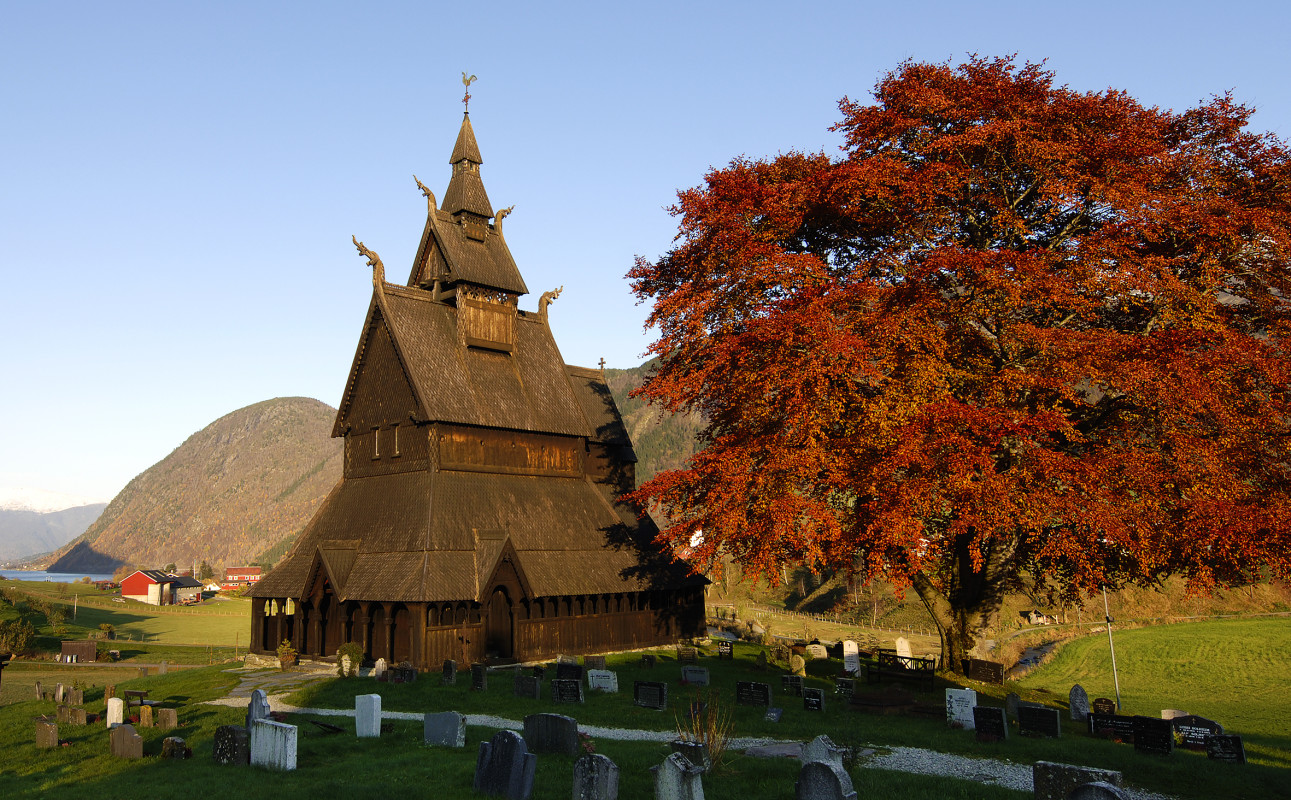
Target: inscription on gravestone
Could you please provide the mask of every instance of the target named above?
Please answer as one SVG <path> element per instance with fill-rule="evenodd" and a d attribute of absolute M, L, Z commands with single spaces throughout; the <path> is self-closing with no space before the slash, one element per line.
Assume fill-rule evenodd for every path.
<path fill-rule="evenodd" d="M 1103 715 L 1114 715 L 1117 711 L 1116 704 L 1114 700 L 1107 698 L 1098 698 L 1092 701 L 1091 708 L 1091 712 Z"/>
<path fill-rule="evenodd" d="M 946 715 L 948 724 L 961 728 L 972 729 L 974 725 L 974 718 L 972 710 L 976 705 L 976 691 L 971 689 L 945 689 L 945 697 Z"/>
<path fill-rule="evenodd" d="M 972 710 L 977 742 L 989 742 L 1002 741 L 1008 738 L 1008 724 L 1005 709 L 999 707 L 975 706 Z"/>
<path fill-rule="evenodd" d="M 730 660 L 733 659 L 733 644 L 728 641 L 722 641 L 717 644 L 718 650 L 718 658 Z"/>
<path fill-rule="evenodd" d="M 778 707 L 770 707 L 767 711 L 764 717 L 765 722 L 779 723 L 783 713 L 783 709 Z"/>
<path fill-rule="evenodd" d="M 854 695 L 855 687 L 855 679 L 847 678 L 835 678 L 835 694 L 841 695 L 849 698 Z"/>
<path fill-rule="evenodd" d="M 1222 726 L 1211 720 L 1195 715 L 1188 715 L 1183 717 L 1178 717 L 1172 720 L 1175 731 L 1181 741 L 1179 743 L 1185 748 L 1195 750 L 1205 750 L 1206 738 L 1211 735 L 1222 735 L 1224 731 Z"/>
<path fill-rule="evenodd" d="M 704 667 L 690 665 L 682 666 L 681 677 L 683 683 L 699 686 L 709 686 L 709 670 Z"/>
<path fill-rule="evenodd" d="M 1004 665 L 999 662 L 975 658 L 963 660 L 963 665 L 966 677 L 971 680 L 998 685 L 1002 685 L 1004 681 Z"/>
<path fill-rule="evenodd" d="M 824 711 L 824 690 L 817 688 L 804 688 L 802 693 L 804 708 L 805 711 Z"/>
<path fill-rule="evenodd" d="M 1234 735 L 1219 734 L 1206 736 L 1205 746 L 1208 759 L 1223 762 L 1245 764 L 1246 760 L 1241 735 Z"/>
<path fill-rule="evenodd" d="M 1095 712 L 1088 715 L 1089 732 L 1096 737 L 1124 742 L 1132 742 L 1134 737 L 1133 717 L 1110 714 L 1102 714 Z"/>
<path fill-rule="evenodd" d="M 697 663 L 698 657 L 698 650 L 694 647 L 685 646 L 677 648 L 677 659 L 680 664 L 692 664 Z"/>
<path fill-rule="evenodd" d="M 1169 755 L 1173 752 L 1174 744 L 1174 729 L 1172 720 L 1166 719 L 1158 719 L 1142 716 L 1134 716 L 1133 721 L 1133 735 L 1135 751 L 1159 755 Z"/>
<path fill-rule="evenodd" d="M 471 687 L 473 691 L 487 691 L 487 666 L 481 663 L 471 664 L 471 677 L 472 685 Z"/>
<path fill-rule="evenodd" d="M 634 704 L 640 707 L 662 710 L 667 708 L 667 684 L 662 682 L 644 681 L 634 681 Z"/>
<path fill-rule="evenodd" d="M 1023 705 L 1018 708 L 1019 735 L 1037 736 L 1052 738 L 1060 738 L 1061 730 L 1060 715 L 1057 709 L 1027 705 Z"/>
<path fill-rule="evenodd" d="M 771 689 L 769 684 L 759 682 L 739 681 L 736 685 L 736 705 L 761 706 L 771 706 Z"/>
<path fill-rule="evenodd" d="M 577 680 L 570 680 L 554 679 L 551 683 L 552 702 L 563 704 L 584 703 L 582 682 Z"/>
<path fill-rule="evenodd" d="M 612 693 L 618 693 L 618 686 L 617 673 L 609 670 L 588 670 L 587 675 L 587 680 L 589 689 Z"/>
<path fill-rule="evenodd" d="M 782 693 L 792 696 L 801 697 L 803 689 L 803 677 L 794 675 L 781 675 L 781 683 Z"/>

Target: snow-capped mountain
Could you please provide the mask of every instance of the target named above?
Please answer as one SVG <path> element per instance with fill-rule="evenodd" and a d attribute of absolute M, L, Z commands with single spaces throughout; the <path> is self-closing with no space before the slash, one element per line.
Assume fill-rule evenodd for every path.
<path fill-rule="evenodd" d="M 83 497 L 29 487 L 0 487 L 0 510 L 15 511 L 30 511 L 38 513 L 47 513 L 85 506 L 106 503 L 105 499 Z"/>

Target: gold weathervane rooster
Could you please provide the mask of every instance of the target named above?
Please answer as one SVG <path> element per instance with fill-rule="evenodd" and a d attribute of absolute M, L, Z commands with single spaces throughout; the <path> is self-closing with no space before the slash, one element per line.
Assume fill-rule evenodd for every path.
<path fill-rule="evenodd" d="M 477 76 L 473 75 L 473 74 L 468 77 L 464 70 L 462 73 L 462 81 L 466 89 L 463 100 L 465 110 L 469 112 L 469 101 L 471 97 L 469 93 L 469 87 L 473 82 L 477 80 Z"/>

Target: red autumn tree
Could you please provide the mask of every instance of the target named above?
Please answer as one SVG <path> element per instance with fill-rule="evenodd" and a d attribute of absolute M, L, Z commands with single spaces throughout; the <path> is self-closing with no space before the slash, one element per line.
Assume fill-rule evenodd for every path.
<path fill-rule="evenodd" d="M 660 366 L 639 392 L 668 411 L 699 411 L 708 423 L 689 468 L 660 474 L 635 495 L 675 520 L 661 535 L 677 546 L 699 541 L 691 557 L 707 565 L 728 554 L 753 573 L 773 576 L 785 563 L 846 570 L 863 579 L 881 575 L 917 592 L 940 628 L 944 668 L 956 670 L 997 615 L 1002 595 L 1025 585 L 1068 597 L 1182 573 L 1195 591 L 1251 580 L 1266 568 L 1285 578 L 1291 565 L 1288 253 L 1291 249 L 1291 161 L 1283 141 L 1244 130 L 1251 111 L 1223 97 L 1180 113 L 1145 107 L 1120 90 L 1085 94 L 1058 85 L 1042 66 L 976 57 L 961 65 L 906 63 L 878 83 L 873 105 L 842 100 L 843 156 L 792 153 L 769 160 L 738 160 L 678 196 L 678 243 L 658 261 L 639 260 L 629 276 L 639 299 L 651 302 Z"/>

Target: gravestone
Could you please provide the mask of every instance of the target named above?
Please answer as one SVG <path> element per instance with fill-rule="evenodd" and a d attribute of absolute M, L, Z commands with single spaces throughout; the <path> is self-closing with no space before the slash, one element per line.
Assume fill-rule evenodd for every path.
<path fill-rule="evenodd" d="M 84 704 L 84 690 L 79 688 L 66 689 L 65 696 L 65 702 L 69 705 L 78 706 Z"/>
<path fill-rule="evenodd" d="M 1241 735 L 1217 734 L 1206 736 L 1205 747 L 1208 759 L 1223 762 L 1245 764 L 1246 760 Z"/>
<path fill-rule="evenodd" d="M 116 696 L 116 689 L 115 685 L 106 685 L 104 692 L 104 699 L 105 701 L 112 698 Z"/>
<path fill-rule="evenodd" d="M 617 672 L 606 670 L 588 670 L 587 675 L 588 687 L 593 690 L 611 693 L 618 693 L 618 687 Z"/>
<path fill-rule="evenodd" d="M 1089 732 L 1096 737 L 1123 742 L 1132 742 L 1134 738 L 1134 725 L 1132 717 L 1093 712 L 1088 717 Z"/>
<path fill-rule="evenodd" d="M 842 767 L 836 764 L 818 761 L 810 761 L 802 765 L 795 787 L 795 800 L 856 800 L 857 794 L 853 787 L 850 777 Z"/>
<path fill-rule="evenodd" d="M 244 726 L 226 725 L 217 728 L 214 735 L 213 756 L 216 763 L 225 764 L 245 765 L 250 763 L 250 752 L 248 732 Z"/>
<path fill-rule="evenodd" d="M 162 742 L 161 758 L 166 759 L 185 759 L 191 756 L 191 751 L 187 748 L 185 740 L 180 737 L 165 737 Z"/>
<path fill-rule="evenodd" d="M 1091 712 L 1106 715 L 1113 715 L 1117 713 L 1117 707 L 1114 700 L 1107 698 L 1098 698 L 1092 701 L 1091 708 Z"/>
<path fill-rule="evenodd" d="M 44 699 L 43 687 L 41 681 L 36 681 L 34 686 L 35 694 L 35 699 L 40 700 Z"/>
<path fill-rule="evenodd" d="M 1160 718 L 1164 720 L 1172 720 L 1178 717 L 1188 716 L 1188 712 L 1177 709 L 1162 709 L 1160 713 Z"/>
<path fill-rule="evenodd" d="M 1018 708 L 1019 735 L 1058 738 L 1061 734 L 1061 718 L 1058 710 L 1041 706 L 1031 705 L 1023 705 Z"/>
<path fill-rule="evenodd" d="M 803 657 L 795 654 L 790 657 L 789 662 L 789 668 L 792 674 L 805 677 L 806 671 L 805 665 L 806 663 Z"/>
<path fill-rule="evenodd" d="M 803 703 L 805 711 L 824 711 L 824 690 L 817 688 L 812 688 L 808 687 L 803 689 Z"/>
<path fill-rule="evenodd" d="M 790 696 L 801 697 L 803 689 L 803 677 L 795 675 L 781 675 L 781 685 L 782 693 Z"/>
<path fill-rule="evenodd" d="M 818 643 L 807 644 L 806 651 L 807 655 L 813 660 L 817 660 L 828 659 L 828 652 L 826 647 Z"/>
<path fill-rule="evenodd" d="M 456 685 L 457 665 L 455 660 L 448 659 L 444 661 L 442 666 L 441 685 Z"/>
<path fill-rule="evenodd" d="M 571 663 L 557 663 L 556 668 L 556 674 L 555 678 L 559 680 L 565 680 L 582 681 L 584 669 L 581 665 Z"/>
<path fill-rule="evenodd" d="M 1007 740 L 1009 727 L 1005 710 L 999 707 L 974 706 L 972 710 L 977 742 L 990 742 Z"/>
<path fill-rule="evenodd" d="M 1135 751 L 1158 755 L 1169 755 L 1173 752 L 1174 744 L 1174 729 L 1172 719 L 1157 719 L 1136 715 L 1133 719 L 1133 735 Z"/>
<path fill-rule="evenodd" d="M 895 644 L 895 649 L 897 657 L 906 659 L 914 657 L 913 656 L 909 641 L 903 637 L 897 637 Z"/>
<path fill-rule="evenodd" d="M 736 685 L 736 705 L 760 706 L 766 707 L 771 705 L 771 686 L 766 683 L 746 681 L 739 681 Z"/>
<path fill-rule="evenodd" d="M 485 664 L 479 663 L 471 664 L 471 671 L 472 691 L 487 691 L 487 668 Z"/>
<path fill-rule="evenodd" d="M 65 689 L 64 684 L 58 683 L 55 690 L 54 697 L 55 702 L 62 705 L 65 701 Z"/>
<path fill-rule="evenodd" d="M 592 669 L 602 670 L 606 669 L 606 657 L 602 655 L 597 656 L 585 656 L 583 660 L 584 671 Z"/>
<path fill-rule="evenodd" d="M 547 670 L 545 666 L 541 665 L 536 665 L 532 667 L 531 674 L 540 681 L 545 680 Z"/>
<path fill-rule="evenodd" d="M 777 723 L 781 720 L 783 713 L 783 709 L 778 707 L 769 707 L 764 716 L 764 721 L 773 723 Z"/>
<path fill-rule="evenodd" d="M 971 689 L 945 689 L 946 718 L 949 725 L 963 729 L 974 730 L 974 723 L 973 708 L 977 705 L 976 691 Z"/>
<path fill-rule="evenodd" d="M 1129 800 L 1130 795 L 1120 788 L 1106 782 L 1091 782 L 1077 787 L 1068 795 L 1066 800 Z"/>
<path fill-rule="evenodd" d="M 178 727 L 177 716 L 177 710 L 173 708 L 158 708 L 156 711 L 156 723 L 157 727 L 163 730 L 170 730 Z"/>
<path fill-rule="evenodd" d="M 1096 782 L 1118 787 L 1122 785 L 1121 773 L 1114 771 L 1038 760 L 1033 767 L 1034 800 L 1066 800 L 1077 787 Z"/>
<path fill-rule="evenodd" d="M 516 674 L 513 686 L 513 695 L 517 697 L 540 700 L 542 684 L 539 679 L 531 675 Z M 576 681 L 572 682 L 568 681 L 552 680 L 553 695 L 555 695 L 557 684 L 572 683 L 579 685 Z M 555 702 L 567 702 L 558 698 Z"/>
<path fill-rule="evenodd" d="M 844 640 L 842 644 L 843 652 L 844 671 L 849 674 L 855 675 L 859 673 L 861 667 L 858 643 L 852 640 Z"/>
<path fill-rule="evenodd" d="M 356 737 L 361 738 L 379 738 L 382 718 L 382 699 L 380 694 L 367 694 L 355 696 Z"/>
<path fill-rule="evenodd" d="M 451 711 L 435 713 L 425 713 L 423 719 L 423 740 L 426 745 L 464 748 L 466 741 L 466 717 L 459 713 Z"/>
<path fill-rule="evenodd" d="M 584 702 L 583 686 L 579 680 L 572 680 L 552 679 L 551 684 L 551 693 L 553 702 L 563 704 L 575 704 Z"/>
<path fill-rule="evenodd" d="M 693 664 L 697 663 L 698 657 L 698 652 L 697 648 L 689 646 L 679 646 L 677 649 L 677 661 L 681 664 Z"/>
<path fill-rule="evenodd" d="M 717 646 L 719 660 L 733 660 L 733 644 L 729 641 L 720 641 Z"/>
<path fill-rule="evenodd" d="M 137 733 L 132 725 L 122 724 L 112 728 L 110 735 L 110 752 L 113 757 L 133 759 L 143 758 L 142 745 L 142 737 Z"/>
<path fill-rule="evenodd" d="M 712 765 L 707 746 L 702 742 L 691 740 L 673 740 L 670 744 L 672 751 L 683 756 L 692 764 L 698 767 L 705 772 L 708 772 Z"/>
<path fill-rule="evenodd" d="M 36 720 L 35 744 L 37 748 L 54 748 L 58 747 L 58 724 L 46 720 Z"/>
<path fill-rule="evenodd" d="M 835 678 L 835 694 L 851 698 L 855 692 L 855 679 L 849 678 Z"/>
<path fill-rule="evenodd" d="M 106 714 L 106 724 L 108 728 L 113 728 L 124 723 L 124 713 L 125 703 L 123 699 L 114 697 L 107 701 Z"/>
<path fill-rule="evenodd" d="M 679 753 L 672 753 L 661 764 L 651 768 L 654 775 L 655 795 L 656 800 L 703 800 L 704 796 L 702 784 L 703 770 L 693 764 Z"/>
<path fill-rule="evenodd" d="M 59 705 L 56 709 L 56 720 L 57 724 L 69 724 L 71 707 L 66 705 Z"/>
<path fill-rule="evenodd" d="M 1008 716 L 1012 719 L 1017 719 L 1021 701 L 1020 697 L 1017 693 L 1011 692 L 1005 696 L 1005 709 Z"/>
<path fill-rule="evenodd" d="M 662 710 L 667 708 L 667 684 L 662 682 L 642 681 L 634 681 L 634 704 L 640 707 Z"/>
<path fill-rule="evenodd" d="M 378 680 L 385 680 L 388 669 L 388 664 L 384 658 L 378 658 L 375 663 L 372 673 L 373 677 Z"/>
<path fill-rule="evenodd" d="M 577 755 L 579 750 L 578 728 L 576 720 L 567 716 L 549 713 L 528 714 L 524 719 L 523 737 L 529 752 L 536 753 L 556 753 L 572 756 Z"/>
<path fill-rule="evenodd" d="M 1197 750 L 1204 750 L 1206 745 L 1206 738 L 1211 735 L 1222 735 L 1224 731 L 1223 727 L 1214 721 L 1195 715 L 1182 716 L 1171 720 L 1180 745 L 1186 749 Z"/>
<path fill-rule="evenodd" d="M 836 746 L 827 735 L 820 735 L 805 745 L 800 755 L 800 761 L 804 764 L 814 761 L 833 764 L 839 767 L 843 767 L 843 760 L 846 753 L 846 748 Z"/>
<path fill-rule="evenodd" d="M 573 800 L 617 800 L 618 796 L 619 769 L 613 761 L 603 754 L 586 754 L 579 758 L 574 765 L 573 791 L 572 796 Z"/>
<path fill-rule="evenodd" d="M 58 712 L 58 722 L 63 725 L 63 723 L 82 726 L 86 725 L 88 721 L 87 711 L 83 708 L 67 706 L 60 706 Z"/>
<path fill-rule="evenodd" d="M 260 766 L 279 771 L 296 770 L 298 733 L 296 726 L 286 724 L 267 719 L 263 719 L 250 725 L 248 731 L 250 762 L 253 766 Z"/>
<path fill-rule="evenodd" d="M 270 709 L 266 693 L 261 689 L 256 689 L 251 694 L 246 715 L 245 725 L 249 731 L 252 724 L 259 721 L 269 719 Z"/>
<path fill-rule="evenodd" d="M 988 660 L 971 658 L 963 661 L 963 668 L 968 679 L 988 684 L 1002 685 L 1004 681 L 1004 667 L 1002 663 Z"/>
<path fill-rule="evenodd" d="M 1070 717 L 1072 721 L 1081 722 L 1086 722 L 1090 711 L 1088 695 L 1084 689 L 1078 684 L 1072 686 L 1069 692 L 1069 707 Z"/>
<path fill-rule="evenodd" d="M 709 670 L 704 667 L 688 665 L 682 667 L 681 676 L 681 682 L 688 684 L 705 687 L 709 685 Z"/>
<path fill-rule="evenodd" d="M 768 668 L 769 662 L 766 652 L 761 650 L 756 654 L 755 667 L 759 670 L 764 670 Z"/>
<path fill-rule="evenodd" d="M 789 646 L 783 643 L 777 643 L 772 650 L 772 659 L 778 663 L 786 663 L 791 658 L 792 651 Z"/>
<path fill-rule="evenodd" d="M 572 656 L 561 654 L 556 655 L 556 664 L 577 664 L 578 660 L 577 656 Z"/>
<path fill-rule="evenodd" d="M 480 743 L 473 785 L 475 792 L 486 795 L 506 797 L 510 800 L 528 800 L 532 792 L 537 757 L 528 751 L 525 741 L 519 734 L 510 730 L 503 730 L 495 734 L 490 741 Z"/>
<path fill-rule="evenodd" d="M 640 667 L 648 669 L 653 669 L 657 662 L 657 656 L 653 654 L 644 654 L 641 656 Z"/>
<path fill-rule="evenodd" d="M 143 728 L 150 728 L 154 727 L 154 723 L 153 718 L 154 714 L 153 707 L 148 705 L 141 705 L 139 709 L 139 726 Z"/>

